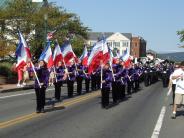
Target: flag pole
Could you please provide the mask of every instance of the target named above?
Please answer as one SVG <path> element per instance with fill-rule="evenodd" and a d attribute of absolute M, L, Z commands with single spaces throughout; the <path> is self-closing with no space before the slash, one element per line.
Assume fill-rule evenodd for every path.
<path fill-rule="evenodd" d="M 102 78 L 103 73 L 102 60 L 101 58 L 101 88 L 102 90 L 102 86 L 103 76 Z M 103 59 L 104 49 L 104 36 L 103 34 L 103 38 L 102 42 L 103 40 L 102 47 L 102 57 Z"/>
<path fill-rule="evenodd" d="M 109 51 L 108 49 L 108 51 L 110 55 L 110 67 L 112 71 L 112 76 L 114 81 L 115 81 L 114 72 L 112 67 L 113 61 L 112 63 L 113 59 L 113 58 L 112 54 L 111 56 L 112 52 L 108 46 Z"/>
<path fill-rule="evenodd" d="M 55 65 L 54 67 L 54 71 L 56 82 L 57 84 L 58 80 L 57 82 L 57 76 L 55 68 Z"/>
<path fill-rule="evenodd" d="M 68 70 L 65 63 L 64 58 L 63 61 L 65 68 L 67 71 L 68 74 Z M 67 75 L 69 80 L 70 80 L 70 78 L 69 74 Z"/>
<path fill-rule="evenodd" d="M 41 89 L 41 85 L 36 72 L 35 69 L 35 67 L 33 63 L 32 64 L 32 60 L 31 62 L 30 60 L 32 68 L 35 75 L 37 81 Z"/>
<path fill-rule="evenodd" d="M 113 80 L 115 81 L 114 72 L 113 71 L 112 64 L 112 60 L 110 66 L 111 67 Z"/>
<path fill-rule="evenodd" d="M 103 72 L 102 61 L 101 62 L 101 88 L 102 90 L 102 85 L 103 77 L 102 79 Z"/>

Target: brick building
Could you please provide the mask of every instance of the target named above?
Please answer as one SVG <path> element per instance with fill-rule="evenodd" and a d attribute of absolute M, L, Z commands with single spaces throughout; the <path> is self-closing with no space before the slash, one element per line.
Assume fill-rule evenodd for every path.
<path fill-rule="evenodd" d="M 139 58 L 140 57 L 146 57 L 146 41 L 141 37 L 132 37 L 130 54 L 131 56 Z"/>

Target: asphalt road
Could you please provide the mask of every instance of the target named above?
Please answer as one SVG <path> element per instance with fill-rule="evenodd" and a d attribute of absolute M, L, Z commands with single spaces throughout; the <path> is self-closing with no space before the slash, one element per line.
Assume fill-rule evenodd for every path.
<path fill-rule="evenodd" d="M 90 138 L 136 138 L 176 138 L 183 138 L 184 118 L 182 114 L 183 107 L 180 108 L 179 116 L 174 120 L 170 118 L 171 114 L 171 96 L 167 96 L 168 89 L 162 87 L 161 82 L 158 82 L 148 87 L 141 86 L 142 89 L 138 92 L 133 94 L 118 105 L 112 107 L 108 109 L 102 109 L 100 103 L 100 92 L 94 92 L 74 98 L 66 99 L 62 102 L 57 104 L 56 108 L 52 110 L 49 101 L 47 107 L 48 109 L 46 113 L 38 115 L 34 113 L 35 109 L 35 96 L 32 90 L 21 92 L 9 93 L 0 95 L 0 137 L 5 138 Z M 53 95 L 53 91 L 50 87 L 51 90 L 47 92 L 47 100 L 48 102 Z M 8 96 L 20 94 L 21 93 L 29 93 L 31 94 L 8 97 Z M 16 119 L 13 123 L 10 120 Z M 66 91 L 66 87 L 61 90 Z M 62 97 L 66 98 L 66 96 Z"/>

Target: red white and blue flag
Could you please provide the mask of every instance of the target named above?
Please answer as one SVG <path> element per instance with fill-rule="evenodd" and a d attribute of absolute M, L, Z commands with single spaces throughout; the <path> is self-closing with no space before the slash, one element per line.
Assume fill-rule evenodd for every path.
<path fill-rule="evenodd" d="M 83 66 L 87 66 L 88 60 L 88 54 L 87 47 L 85 45 L 84 50 L 80 58 L 81 61 Z"/>
<path fill-rule="evenodd" d="M 29 47 L 28 47 L 26 42 L 23 36 L 19 30 L 19 43 L 15 53 L 17 58 L 17 62 L 16 66 L 17 70 L 19 68 L 23 68 L 27 63 L 28 59 L 32 58 L 31 57 L 31 55 Z"/>
<path fill-rule="evenodd" d="M 131 59 L 129 54 L 127 48 L 126 49 L 124 52 L 123 56 L 121 58 L 124 62 L 124 66 L 126 67 L 130 67 L 129 66 L 131 62 Z"/>
<path fill-rule="evenodd" d="M 69 61 L 70 63 L 70 60 L 74 58 L 76 61 L 77 58 L 72 49 L 72 46 L 71 45 L 68 41 L 66 42 L 61 46 L 61 50 L 64 62 L 67 64 L 70 64 Z"/>
<path fill-rule="evenodd" d="M 44 50 L 40 56 L 39 61 L 42 60 L 46 62 L 47 63 L 47 67 L 50 68 L 52 67 L 54 62 L 53 63 L 52 51 L 50 45 L 50 41 L 48 41 L 47 44 L 46 48 Z"/>
<path fill-rule="evenodd" d="M 57 65 L 59 61 L 63 61 L 61 60 L 63 59 L 60 47 L 58 43 L 57 42 L 54 50 L 53 57 L 54 65 Z"/>
<path fill-rule="evenodd" d="M 103 58 L 103 51 L 104 39 L 101 40 L 94 44 L 94 45 L 88 58 L 88 73 L 90 74 L 97 69 L 100 65 Z"/>
<path fill-rule="evenodd" d="M 109 48 L 108 48 L 106 39 L 103 39 L 104 43 L 103 44 L 102 50 L 103 48 L 103 56 L 102 63 L 105 64 L 108 62 L 109 62 L 110 58 L 110 53 Z"/>

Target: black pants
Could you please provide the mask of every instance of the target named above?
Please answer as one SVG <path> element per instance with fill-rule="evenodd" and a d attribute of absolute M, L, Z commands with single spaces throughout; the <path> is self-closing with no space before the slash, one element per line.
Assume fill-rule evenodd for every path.
<path fill-rule="evenodd" d="M 43 88 L 35 88 L 36 97 L 36 101 L 37 105 L 36 110 L 39 111 L 42 109 L 44 109 L 45 101 L 45 92 L 46 88 L 42 87 Z"/>
<path fill-rule="evenodd" d="M 137 92 L 139 88 L 139 79 L 135 80 L 135 91 Z"/>
<path fill-rule="evenodd" d="M 118 85 L 119 91 L 119 96 L 120 100 L 123 100 L 125 97 L 125 85 L 121 84 Z"/>
<path fill-rule="evenodd" d="M 91 88 L 92 90 L 96 90 L 96 85 L 97 85 L 95 76 L 92 75 L 91 78 Z"/>
<path fill-rule="evenodd" d="M 131 81 L 128 81 L 127 84 L 127 94 L 131 94 L 132 86 L 133 85 Z"/>
<path fill-rule="evenodd" d="M 166 73 L 162 73 L 162 79 L 163 87 L 168 87 L 169 81 L 169 75 Z"/>
<path fill-rule="evenodd" d="M 100 89 L 101 85 L 101 78 L 102 77 L 98 76 L 96 78 L 96 88 L 99 89 Z"/>
<path fill-rule="evenodd" d="M 82 77 L 78 77 L 76 78 L 77 80 L 77 92 L 80 96 L 82 92 L 82 82 L 83 78 Z"/>
<path fill-rule="evenodd" d="M 151 85 L 151 77 L 150 73 L 146 73 L 144 76 L 144 83 L 146 87 L 150 85 Z"/>
<path fill-rule="evenodd" d="M 173 95 L 172 96 L 173 100 L 173 104 L 174 104 L 175 94 L 176 84 L 172 84 L 172 89 Z"/>
<path fill-rule="evenodd" d="M 112 82 L 112 95 L 113 101 L 115 104 L 118 100 L 118 89 L 117 82 Z"/>
<path fill-rule="evenodd" d="M 62 82 L 60 81 L 58 82 L 56 82 L 55 85 L 55 99 L 60 100 L 61 96 L 61 90 Z"/>
<path fill-rule="evenodd" d="M 68 80 L 67 83 L 68 92 L 68 96 L 69 98 L 73 97 L 74 85 L 74 81 Z"/>
<path fill-rule="evenodd" d="M 101 94 L 102 92 L 101 101 L 102 107 L 107 107 L 109 104 L 109 98 L 110 88 L 108 88 L 104 87 L 103 89 L 102 87 Z"/>
<path fill-rule="evenodd" d="M 85 79 L 85 84 L 86 92 L 89 92 L 89 89 L 90 79 L 85 78 L 87 79 Z"/>

